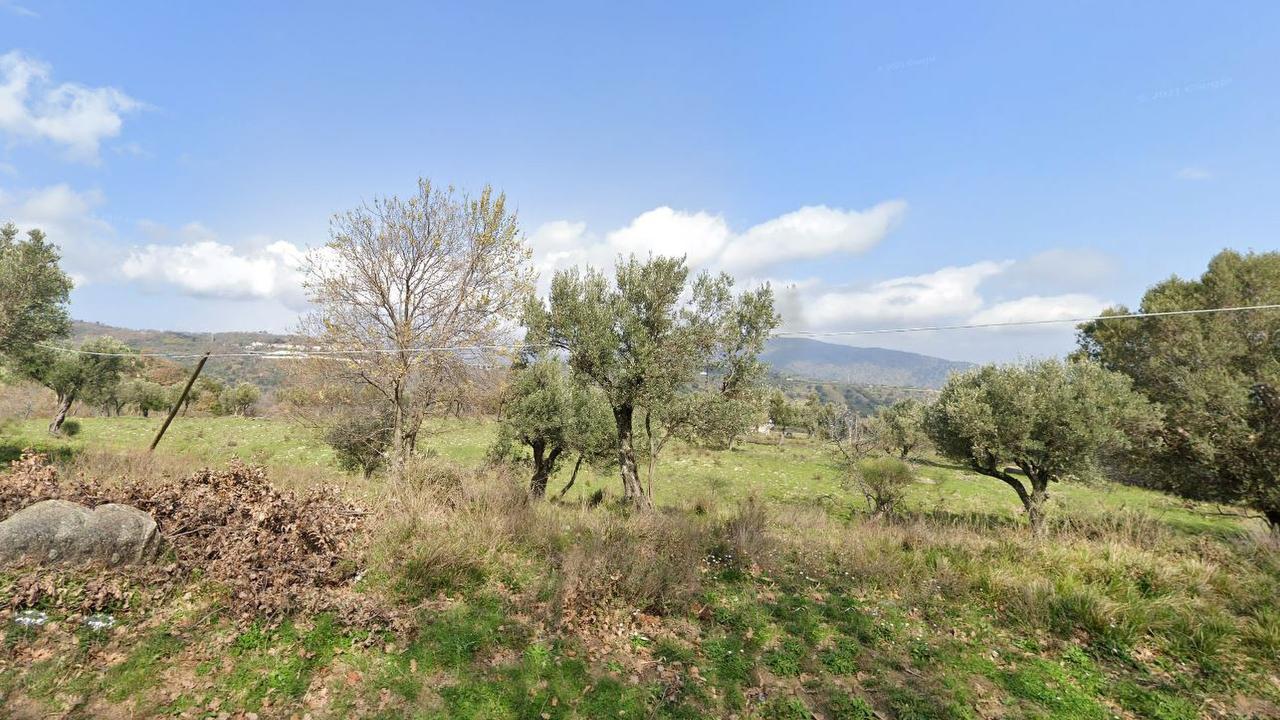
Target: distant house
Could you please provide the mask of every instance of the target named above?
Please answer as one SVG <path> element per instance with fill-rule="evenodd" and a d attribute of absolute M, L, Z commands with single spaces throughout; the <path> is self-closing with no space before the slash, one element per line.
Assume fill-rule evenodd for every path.
<path fill-rule="evenodd" d="M 764 435 L 770 434 L 774 427 L 773 423 L 769 421 L 759 425 L 756 429 L 757 433 Z"/>

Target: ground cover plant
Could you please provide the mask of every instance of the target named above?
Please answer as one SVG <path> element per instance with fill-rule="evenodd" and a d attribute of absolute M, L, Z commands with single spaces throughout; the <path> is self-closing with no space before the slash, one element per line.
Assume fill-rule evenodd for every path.
<path fill-rule="evenodd" d="M 278 421 L 188 417 L 188 431 L 217 439 L 240 423 L 253 426 L 268 482 L 282 488 L 325 482 L 369 513 L 345 558 L 342 591 L 396 611 L 403 621 L 354 622 L 337 608 L 245 615 L 230 606 L 218 577 L 194 573 L 157 594 L 144 576 L 117 576 L 109 588 L 92 572 L 49 574 L 37 592 L 17 572 L 0 572 L 0 594 L 8 608 L 41 610 L 50 620 L 38 629 L 5 622 L 0 682 L 6 707 L 13 716 L 125 716 L 228 717 L 744 717 L 908 718 L 985 717 L 1274 717 L 1280 704 L 1273 659 L 1280 650 L 1280 554 L 1260 524 L 1135 488 L 1064 483 L 1055 495 L 1070 494 L 1047 519 L 1043 538 L 1018 530 L 1021 509 L 1006 487 L 934 458 L 912 466 L 914 477 L 893 518 L 873 518 L 862 495 L 842 485 L 842 470 L 816 442 L 745 443 L 728 452 L 676 444 L 655 493 L 656 513 L 628 514 L 607 499 L 617 493 L 614 475 L 585 473 L 563 502 L 529 502 L 526 477 L 482 464 L 498 427 L 481 421 L 443 420 L 402 483 L 340 470 L 335 459 L 289 466 L 291 447 L 322 442 Z M 108 484 L 121 476 L 163 487 L 197 461 L 177 447 L 148 460 L 128 453 L 110 425 L 137 418 L 85 418 L 79 435 L 51 440 L 62 481 Z M 6 445 L 43 431 L 42 421 L 6 426 Z M 223 444 L 199 459 L 218 467 L 245 450 Z M 108 612 L 117 624 L 105 633 L 84 626 L 91 612 Z"/>

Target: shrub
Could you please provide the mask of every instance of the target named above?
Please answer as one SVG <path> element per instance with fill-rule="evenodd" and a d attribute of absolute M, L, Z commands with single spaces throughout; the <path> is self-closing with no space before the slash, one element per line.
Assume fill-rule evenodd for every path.
<path fill-rule="evenodd" d="M 556 602 L 563 622 L 570 625 L 593 622 L 614 611 L 641 611 L 657 614 L 673 612 L 686 606 L 699 592 L 709 534 L 704 526 L 685 516 L 648 513 L 627 517 L 612 515 L 581 515 L 582 523 L 573 533 L 572 544 L 561 558 Z"/>
<path fill-rule="evenodd" d="M 416 603 L 439 591 L 465 589 L 479 583 L 501 569 L 518 542 L 535 543 L 542 537 L 524 491 L 509 475 L 491 471 L 471 474 L 452 464 L 434 461 L 414 461 L 406 470 L 406 482 L 388 486 L 386 505 L 394 510 L 379 529 L 373 548 L 373 565 L 399 595 Z"/>
<path fill-rule="evenodd" d="M 910 466 L 900 459 L 889 457 L 870 457 L 857 461 L 852 470 L 852 480 L 870 503 L 873 515 L 879 517 L 891 514 L 904 495 L 906 488 L 914 481 Z"/>
<path fill-rule="evenodd" d="M 339 416 L 329 426 L 323 439 L 335 450 L 340 465 L 345 469 L 361 472 L 368 479 L 374 472 L 385 464 L 386 454 L 392 440 L 392 423 L 385 412 L 370 411 L 362 412 L 355 411 Z"/>
<path fill-rule="evenodd" d="M 718 526 L 714 546 L 710 549 L 713 559 L 735 569 L 746 569 L 758 564 L 765 558 L 770 547 L 770 542 L 767 532 L 767 517 L 764 505 L 752 495 L 739 505 L 738 511 Z"/>

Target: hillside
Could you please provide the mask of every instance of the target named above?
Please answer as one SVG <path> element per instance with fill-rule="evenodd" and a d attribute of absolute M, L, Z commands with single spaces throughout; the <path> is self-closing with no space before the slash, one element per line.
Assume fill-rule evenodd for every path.
<path fill-rule="evenodd" d="M 289 344 L 296 339 L 291 335 L 262 332 L 222 332 L 218 333 L 148 330 L 136 330 L 96 323 L 73 321 L 71 342 L 78 344 L 93 337 L 110 336 L 137 350 L 145 352 L 185 354 L 232 352 L 254 349 L 268 350 L 272 345 Z M 255 358 L 223 358 L 209 363 L 205 371 L 208 375 L 227 382 L 249 381 L 263 388 L 274 388 L 284 379 L 281 367 L 274 361 Z M 179 360 L 184 364 L 193 364 L 194 360 Z"/>
<path fill-rule="evenodd" d="M 856 385 L 871 385 L 928 388 L 940 388 L 950 374 L 972 367 L 970 363 L 955 361 L 914 353 L 881 348 L 857 347 L 827 343 L 805 338 L 773 338 L 768 343 L 762 357 L 779 375 L 795 379 L 838 382 Z"/>
<path fill-rule="evenodd" d="M 871 412 L 877 407 L 917 393 L 902 388 L 938 389 L 950 373 L 967 368 L 969 364 L 912 353 L 876 348 L 853 347 L 796 338 L 776 338 L 769 341 L 762 358 L 773 367 L 770 383 L 786 389 L 789 394 L 800 398 L 816 391 L 827 402 L 843 401 L 858 412 Z M 98 323 L 74 321 L 71 341 L 78 343 L 94 337 L 111 336 L 140 351 L 162 353 L 198 354 L 205 351 L 234 352 L 249 349 L 269 350 L 272 346 L 294 344 L 298 338 L 287 334 L 260 332 L 195 332 L 129 329 Z M 267 389 L 275 388 L 283 379 L 282 368 L 276 362 L 254 358 L 219 358 L 205 370 L 209 375 L 228 382 L 248 381 Z"/>

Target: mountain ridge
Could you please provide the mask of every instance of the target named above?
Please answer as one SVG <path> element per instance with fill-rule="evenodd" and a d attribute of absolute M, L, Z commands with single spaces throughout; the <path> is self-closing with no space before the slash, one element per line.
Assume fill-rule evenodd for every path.
<path fill-rule="evenodd" d="M 951 374 L 974 367 L 972 363 L 950 360 L 912 352 L 873 347 L 861 347 L 828 343 L 808 338 L 774 337 L 767 342 L 761 359 L 770 364 L 777 374 L 817 381 L 837 382 L 858 385 L 874 385 L 939 389 Z"/>

